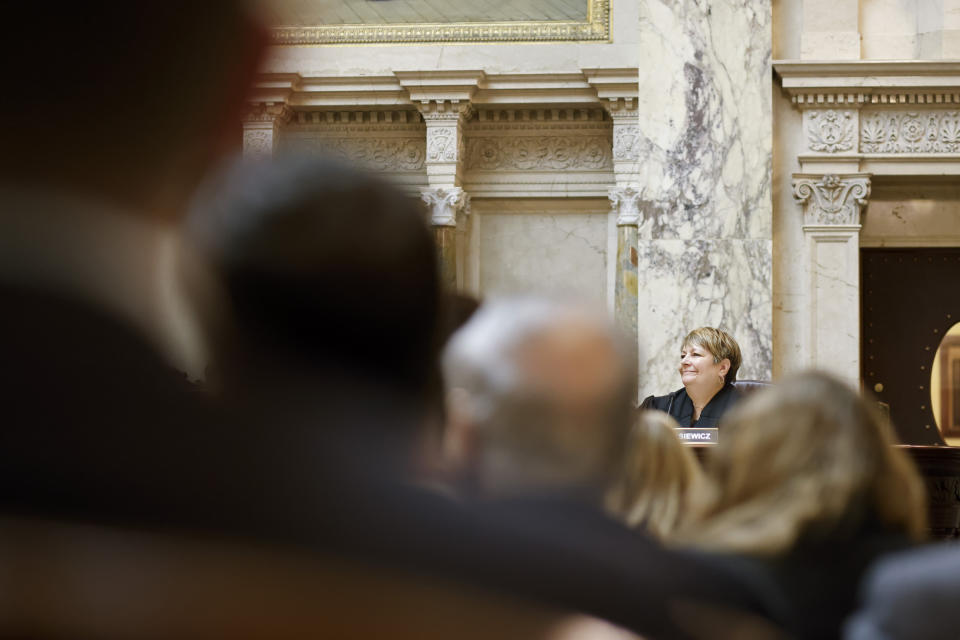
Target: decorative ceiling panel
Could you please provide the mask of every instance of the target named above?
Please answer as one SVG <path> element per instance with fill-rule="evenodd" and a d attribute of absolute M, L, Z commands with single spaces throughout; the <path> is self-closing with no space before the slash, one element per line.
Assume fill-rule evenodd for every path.
<path fill-rule="evenodd" d="M 608 41 L 610 33 L 610 0 L 274 0 L 269 5 L 268 15 L 274 25 L 273 38 L 275 44 L 369 44 L 450 42 L 454 43 L 580 41 Z"/>

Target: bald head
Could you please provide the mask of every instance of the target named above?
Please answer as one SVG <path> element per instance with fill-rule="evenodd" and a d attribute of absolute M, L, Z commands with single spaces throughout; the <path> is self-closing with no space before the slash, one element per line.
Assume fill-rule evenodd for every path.
<path fill-rule="evenodd" d="M 610 470 L 616 466 L 621 442 L 628 427 L 634 368 L 630 349 L 623 343 L 604 313 L 541 298 L 499 301 L 483 308 L 450 342 L 444 356 L 444 371 L 449 391 L 449 450 L 460 465 L 469 469 L 476 485 L 485 493 L 505 493 L 538 490 L 561 491 L 603 487 Z"/>

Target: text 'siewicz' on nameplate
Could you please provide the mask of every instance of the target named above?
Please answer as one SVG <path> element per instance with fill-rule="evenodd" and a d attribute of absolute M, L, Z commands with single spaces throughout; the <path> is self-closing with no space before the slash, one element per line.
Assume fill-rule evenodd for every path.
<path fill-rule="evenodd" d="M 718 442 L 718 428 L 674 428 L 678 438 L 685 444 L 695 444 L 716 445 Z"/>

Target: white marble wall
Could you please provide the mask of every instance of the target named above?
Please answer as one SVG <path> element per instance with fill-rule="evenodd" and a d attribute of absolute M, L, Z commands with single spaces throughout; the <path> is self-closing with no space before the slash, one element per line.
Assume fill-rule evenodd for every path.
<path fill-rule="evenodd" d="M 680 386 L 674 367 L 684 333 L 700 325 L 714 325 L 729 331 L 740 343 L 745 357 L 740 378 L 770 378 L 772 365 L 771 274 L 772 216 L 771 191 L 771 7 L 764 0 L 722 0 L 699 4 L 648 0 L 640 4 L 640 123 L 644 216 L 639 229 L 640 280 L 638 325 L 640 336 L 642 387 L 659 394 Z"/>
<path fill-rule="evenodd" d="M 478 269 L 477 280 L 480 295 L 484 297 L 529 292 L 543 292 L 576 295 L 604 305 L 607 291 L 608 203 L 598 199 L 566 200 L 499 200 L 477 199 L 472 202 L 471 221 L 475 238 L 475 254 L 474 268 Z"/>

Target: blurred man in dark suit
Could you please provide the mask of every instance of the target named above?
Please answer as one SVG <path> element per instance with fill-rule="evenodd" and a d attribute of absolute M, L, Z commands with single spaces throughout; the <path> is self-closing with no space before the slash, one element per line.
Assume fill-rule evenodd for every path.
<path fill-rule="evenodd" d="M 2 434 L 0 440 L 0 506 L 6 513 L 79 514 L 98 512 L 148 519 L 158 511 L 151 501 L 180 505 L 170 461 L 182 459 L 183 477 L 193 481 L 190 461 L 197 458 L 198 425 L 214 421 L 172 362 L 174 307 L 164 270 L 176 248 L 175 228 L 197 183 L 231 146 L 242 102 L 265 45 L 264 31 L 243 2 L 217 0 L 199 5 L 181 0 L 113 1 L 48 5 L 21 2 L 5 10 L 5 33 L 0 45 L 16 95 L 0 100 L 0 113 L 9 125 L 0 164 L 0 337 Z M 163 447 L 181 447 L 179 455 L 161 454 Z"/>

